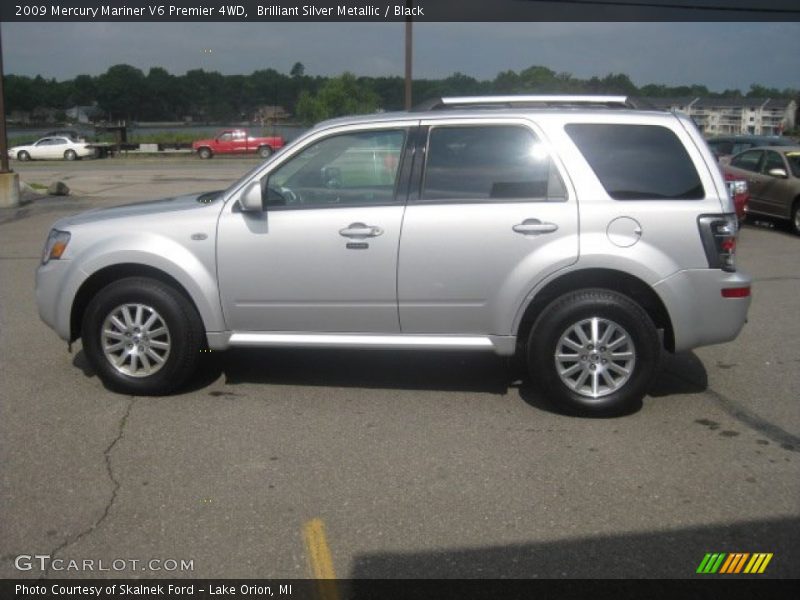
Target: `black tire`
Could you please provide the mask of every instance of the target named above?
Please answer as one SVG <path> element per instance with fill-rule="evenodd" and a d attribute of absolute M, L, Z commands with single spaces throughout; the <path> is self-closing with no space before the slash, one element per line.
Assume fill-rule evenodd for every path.
<path fill-rule="evenodd" d="M 792 230 L 796 235 L 800 235 L 800 199 L 796 199 L 794 203 L 791 214 L 790 226 Z"/>
<path fill-rule="evenodd" d="M 208 159 L 212 158 L 213 154 L 211 150 L 207 147 L 203 147 L 198 150 L 198 156 L 202 159 Z"/>
<path fill-rule="evenodd" d="M 26 151 L 20 151 L 17 156 L 18 161 L 26 161 L 30 160 L 30 156 L 28 152 Z"/>
<path fill-rule="evenodd" d="M 206 343 L 203 324 L 193 305 L 179 292 L 165 283 L 143 277 L 130 277 L 113 282 L 99 292 L 88 305 L 83 317 L 82 328 L 83 348 L 89 361 L 104 384 L 113 391 L 134 395 L 163 395 L 171 393 L 186 383 L 195 371 Z M 143 306 L 140 322 L 155 314 L 158 318 L 153 323 L 152 338 L 142 333 L 142 338 L 137 340 L 128 334 L 118 335 L 122 328 L 115 326 L 109 319 L 127 305 L 139 305 Z M 128 357 L 116 368 L 104 350 L 104 344 L 110 344 L 119 339 L 127 348 L 142 343 L 131 352 L 122 347 L 118 350 Z M 144 370 L 145 360 L 154 367 L 151 374 Z M 140 373 L 132 376 L 137 362 L 141 365 Z M 113 339 L 103 332 L 114 328 Z M 153 355 L 162 356 L 162 362 L 155 361 Z M 130 308 L 129 315 L 134 317 L 135 308 Z M 167 334 L 158 332 L 163 324 Z M 166 351 L 155 344 L 167 345 Z M 136 361 L 130 356 L 137 353 Z M 139 358 L 144 353 L 146 358 Z"/>
<path fill-rule="evenodd" d="M 527 362 L 534 383 L 565 412 L 590 416 L 611 416 L 629 413 L 639 408 L 655 373 L 660 353 L 659 337 L 655 326 L 647 313 L 627 296 L 606 289 L 586 289 L 565 294 L 548 305 L 539 316 L 530 333 L 527 348 Z M 596 317 L 594 339 L 609 346 L 591 347 L 593 321 Z M 586 343 L 581 342 L 576 328 L 580 328 L 586 335 Z M 613 326 L 610 330 L 608 339 L 602 339 L 609 325 Z M 619 358 L 631 353 L 633 358 Z M 623 374 L 626 368 L 630 375 Z"/>
<path fill-rule="evenodd" d="M 75 151 L 70 149 L 71 150 L 66 150 L 64 153 L 64 159 L 69 161 L 73 161 L 77 159 L 77 154 Z"/>
<path fill-rule="evenodd" d="M 265 159 L 270 157 L 273 153 L 273 149 L 269 146 L 262 146 L 258 148 L 258 153 L 260 157 Z"/>

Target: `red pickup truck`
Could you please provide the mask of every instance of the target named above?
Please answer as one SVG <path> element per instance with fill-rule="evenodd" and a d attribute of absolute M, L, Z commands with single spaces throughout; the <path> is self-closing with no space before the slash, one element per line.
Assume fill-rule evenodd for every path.
<path fill-rule="evenodd" d="M 192 148 L 200 158 L 209 159 L 215 154 L 225 154 L 258 153 L 259 157 L 266 158 L 285 145 L 285 141 L 281 136 L 263 137 L 253 137 L 245 130 L 237 129 L 223 131 L 214 138 L 195 141 L 192 144 Z"/>

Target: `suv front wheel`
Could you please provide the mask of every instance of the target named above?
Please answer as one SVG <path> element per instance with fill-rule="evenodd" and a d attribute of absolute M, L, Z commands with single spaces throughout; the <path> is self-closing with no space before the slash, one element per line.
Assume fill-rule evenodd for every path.
<path fill-rule="evenodd" d="M 658 333 L 650 317 L 638 304 L 622 294 L 603 289 L 587 289 L 566 294 L 553 301 L 541 314 L 531 330 L 527 348 L 527 361 L 534 382 L 539 384 L 546 396 L 568 411 L 586 415 L 607 416 L 622 414 L 636 409 L 647 391 L 658 363 L 660 350 Z"/>
<path fill-rule="evenodd" d="M 185 383 L 196 369 L 205 340 L 202 322 L 193 305 L 180 293 L 165 283 L 148 278 L 132 277 L 116 281 L 101 290 L 89 304 L 85 311 L 82 326 L 83 347 L 89 361 L 103 382 L 113 391 L 135 395 L 163 395 L 171 392 Z"/>

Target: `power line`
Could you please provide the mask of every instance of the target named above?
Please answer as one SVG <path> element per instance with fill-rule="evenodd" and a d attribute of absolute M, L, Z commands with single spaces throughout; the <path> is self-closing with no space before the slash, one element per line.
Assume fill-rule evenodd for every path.
<path fill-rule="evenodd" d="M 651 8 L 674 9 L 697 11 L 716 11 L 752 13 L 760 13 L 796 15 L 800 15 L 800 9 L 763 8 L 749 7 L 736 7 L 716 5 L 701 5 L 703 6 L 658 2 L 626 2 L 623 0 L 523 0 L 529 2 L 557 4 L 577 4 L 603 6 L 612 6 L 638 8 Z"/>

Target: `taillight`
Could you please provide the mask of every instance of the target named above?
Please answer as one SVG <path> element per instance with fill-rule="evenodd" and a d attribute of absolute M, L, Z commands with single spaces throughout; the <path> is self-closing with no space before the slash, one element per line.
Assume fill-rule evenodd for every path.
<path fill-rule="evenodd" d="M 726 182 L 728 189 L 730 197 L 732 198 L 737 195 L 747 193 L 748 189 L 747 182 L 744 180 L 728 180 Z"/>
<path fill-rule="evenodd" d="M 736 238 L 737 226 L 735 214 L 720 214 L 718 215 L 701 215 L 698 219 L 698 224 L 703 245 L 709 264 L 709 268 L 718 268 L 724 271 L 731 272 L 736 271 L 735 260 Z"/>

